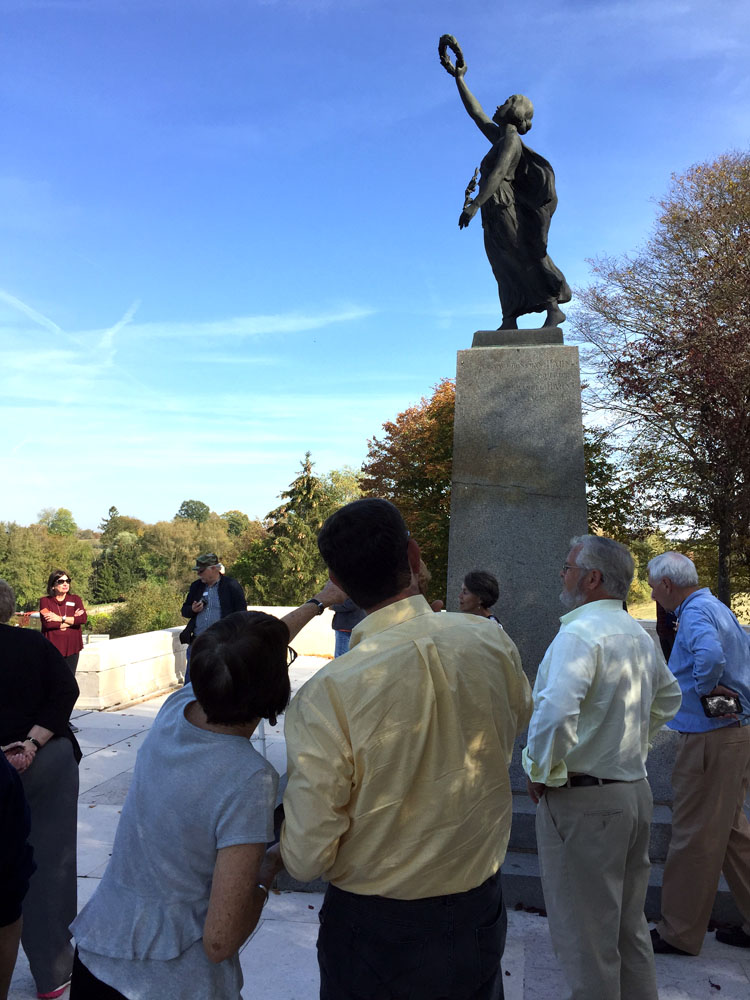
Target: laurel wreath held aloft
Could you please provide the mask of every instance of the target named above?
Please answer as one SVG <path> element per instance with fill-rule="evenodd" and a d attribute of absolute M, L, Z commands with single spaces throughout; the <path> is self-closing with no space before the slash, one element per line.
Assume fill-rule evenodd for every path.
<path fill-rule="evenodd" d="M 464 69 L 466 65 L 462 51 L 455 37 L 449 34 L 445 34 L 440 37 L 438 49 L 441 64 L 451 76 L 456 76 L 456 68 L 460 68 Z M 447 53 L 448 48 L 454 53 L 456 60 L 455 67 L 451 62 L 450 58 Z"/>

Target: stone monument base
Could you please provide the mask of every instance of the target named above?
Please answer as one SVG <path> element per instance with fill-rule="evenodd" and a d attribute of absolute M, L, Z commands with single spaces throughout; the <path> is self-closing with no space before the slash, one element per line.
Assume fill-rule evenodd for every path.
<path fill-rule="evenodd" d="M 462 580 L 468 571 L 480 569 L 494 573 L 500 584 L 500 599 L 493 610 L 521 651 L 523 665 L 532 682 L 544 652 L 559 628 L 560 569 L 568 550 L 569 538 L 587 532 L 578 348 L 563 344 L 559 327 L 532 330 L 477 331 L 472 349 L 458 352 L 457 365 L 447 607 L 455 611 Z"/>
<path fill-rule="evenodd" d="M 504 329 L 476 331 L 473 338 L 472 347 L 489 347 L 493 346 L 504 347 L 525 347 L 559 345 L 563 345 L 563 333 L 561 327 L 544 327 L 536 329 L 510 330 Z"/>

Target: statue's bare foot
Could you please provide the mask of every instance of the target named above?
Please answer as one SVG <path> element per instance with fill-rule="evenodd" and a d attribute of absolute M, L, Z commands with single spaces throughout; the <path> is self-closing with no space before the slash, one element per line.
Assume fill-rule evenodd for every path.
<path fill-rule="evenodd" d="M 518 328 L 517 319 L 513 317 L 505 317 L 504 315 L 501 325 L 498 329 L 501 330 L 517 330 Z"/>
<path fill-rule="evenodd" d="M 559 307 L 558 302 L 553 302 L 549 305 L 545 323 L 545 327 L 554 327 L 558 326 L 565 321 L 566 316 Z"/>

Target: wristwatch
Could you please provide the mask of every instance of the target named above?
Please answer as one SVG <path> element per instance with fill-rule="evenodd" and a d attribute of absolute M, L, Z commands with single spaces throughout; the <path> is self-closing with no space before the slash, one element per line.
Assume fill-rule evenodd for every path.
<path fill-rule="evenodd" d="M 325 606 L 322 602 L 315 598 L 312 598 L 305 602 L 306 603 L 313 604 L 317 606 L 318 609 L 316 613 L 318 615 L 322 615 L 325 610 Z"/>
<path fill-rule="evenodd" d="M 34 738 L 29 736 L 22 742 L 31 742 L 35 747 L 37 751 L 41 750 L 42 746 L 38 740 Z"/>

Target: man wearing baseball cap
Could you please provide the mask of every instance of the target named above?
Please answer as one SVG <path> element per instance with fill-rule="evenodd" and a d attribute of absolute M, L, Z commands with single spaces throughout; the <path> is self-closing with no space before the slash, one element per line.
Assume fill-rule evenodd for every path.
<path fill-rule="evenodd" d="M 237 611 L 247 611 L 247 603 L 242 587 L 236 579 L 226 576 L 223 567 L 216 553 L 208 553 L 197 556 L 194 568 L 197 578 L 191 585 L 181 611 L 182 616 L 189 619 L 187 626 L 180 635 L 180 640 L 188 644 L 188 659 L 185 679 L 185 683 L 189 683 L 189 669 L 190 645 L 194 639 L 215 622 Z"/>

